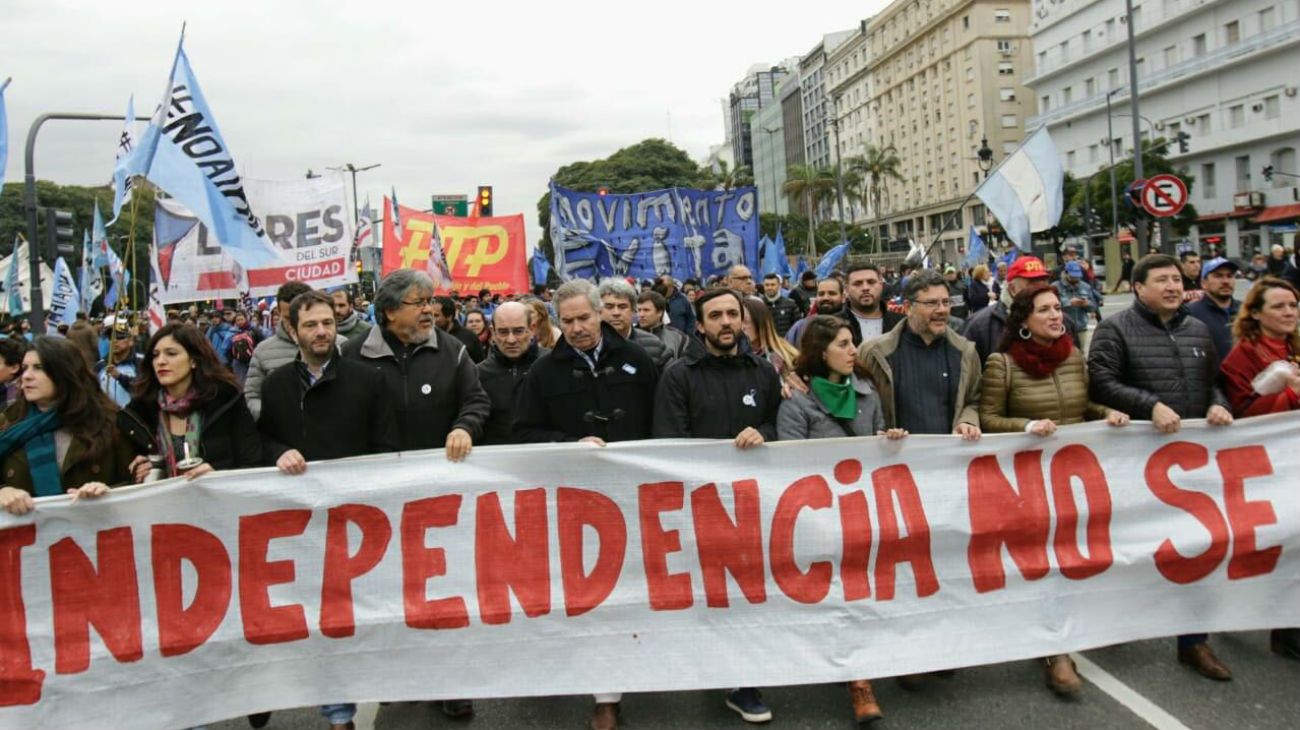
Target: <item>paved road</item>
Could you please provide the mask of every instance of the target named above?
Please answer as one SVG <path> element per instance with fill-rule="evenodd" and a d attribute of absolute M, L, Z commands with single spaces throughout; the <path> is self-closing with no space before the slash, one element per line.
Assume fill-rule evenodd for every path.
<path fill-rule="evenodd" d="M 1023 661 L 961 670 L 951 679 L 935 679 L 922 692 L 905 691 L 890 679 L 874 683 L 887 718 L 875 728 L 907 728 L 917 730 L 961 728 L 1048 728 L 1052 730 L 1139 729 L 1156 727 L 1162 730 L 1294 730 L 1300 727 L 1300 663 L 1269 653 L 1267 632 L 1215 635 L 1211 645 L 1237 676 L 1231 683 L 1217 683 L 1201 678 L 1175 661 L 1174 639 L 1138 642 L 1083 652 L 1080 664 L 1087 686 L 1079 698 L 1060 701 L 1044 687 L 1042 670 L 1036 662 Z M 357 726 L 363 730 L 410 730 L 430 728 L 526 729 L 585 729 L 591 708 L 590 697 L 555 697 L 478 701 L 476 718 L 468 722 L 449 721 L 429 703 L 399 703 L 385 706 L 363 705 Z M 737 716 L 724 707 L 720 691 L 628 695 L 623 702 L 623 725 L 634 730 L 747 727 Z M 845 690 L 840 684 L 769 688 L 764 694 L 775 715 L 770 727 L 797 730 L 847 730 L 854 727 Z M 276 712 L 268 729 L 291 730 L 327 727 L 315 708 Z M 1102 315 L 1112 316 L 1131 304 L 1132 294 L 1120 293 L 1108 295 Z M 244 730 L 248 724 L 241 719 L 211 726 L 213 730 Z M 1237 295 L 1243 297 L 1250 283 L 1240 282 Z"/>
<path fill-rule="evenodd" d="M 876 681 L 877 693 L 887 716 L 873 727 L 946 730 L 953 728 L 1049 728 L 1056 730 L 1135 729 L 1190 730 L 1292 730 L 1300 726 L 1300 663 L 1269 653 L 1267 632 L 1215 635 L 1211 644 L 1237 675 L 1232 682 L 1218 683 L 1203 679 L 1174 660 L 1174 640 L 1153 640 L 1083 652 L 1086 688 L 1076 700 L 1060 700 L 1045 689 L 1039 665 L 1026 661 L 960 670 L 952 679 L 935 679 L 919 693 L 904 690 L 891 680 Z M 359 727 L 381 730 L 411 730 L 429 728 L 525 729 L 584 729 L 592 702 L 587 696 L 478 701 L 476 718 L 468 723 L 448 720 L 427 702 L 364 706 Z M 623 702 L 624 725 L 632 730 L 661 730 L 691 728 L 741 728 L 747 725 L 723 706 L 720 691 L 628 695 Z M 770 688 L 764 694 L 775 715 L 770 727 L 797 730 L 830 730 L 854 728 L 845 690 L 839 684 Z M 269 730 L 327 727 L 313 708 L 275 713 Z M 244 730 L 248 725 L 242 719 L 211 726 L 215 730 Z"/>

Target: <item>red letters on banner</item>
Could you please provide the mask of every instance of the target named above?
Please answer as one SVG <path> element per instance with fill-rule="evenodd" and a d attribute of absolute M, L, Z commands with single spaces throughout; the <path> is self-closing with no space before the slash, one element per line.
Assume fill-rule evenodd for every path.
<path fill-rule="evenodd" d="M 90 662 L 89 628 L 93 625 L 106 647 L 118 662 L 135 662 L 143 657 L 138 579 L 134 556 L 132 531 L 128 526 L 98 532 L 96 548 L 98 565 L 92 564 L 82 549 L 70 537 L 59 540 L 49 550 L 55 648 L 55 667 L 59 675 L 86 671 Z"/>
<path fill-rule="evenodd" d="M 229 553 L 219 538 L 206 530 L 186 524 L 158 524 L 151 531 L 151 550 L 160 652 L 164 657 L 184 655 L 203 644 L 214 633 L 226 616 L 232 594 L 232 574 Z M 187 562 L 194 568 L 197 579 L 194 597 L 189 607 L 183 606 L 182 561 Z"/>
<path fill-rule="evenodd" d="M 598 492 L 561 486 L 557 491 L 558 530 L 563 588 L 565 597 L 566 615 L 571 617 L 586 613 L 602 603 L 615 588 L 626 558 L 627 538 L 626 522 L 617 504 L 607 496 Z M 596 562 L 590 574 L 585 573 L 583 531 L 588 525 L 596 530 L 599 545 Z"/>
<path fill-rule="evenodd" d="M 35 543 L 36 531 L 34 524 L 0 530 L 0 706 L 31 705 L 40 701 L 45 672 L 33 667 L 27 631 L 26 613 L 22 590 L 21 561 L 21 549 Z"/>
<path fill-rule="evenodd" d="M 464 598 L 456 597 L 429 600 L 428 595 L 428 580 L 446 574 L 445 549 L 426 547 L 426 536 L 429 528 L 453 526 L 457 524 L 462 495 L 452 494 L 409 502 L 404 506 L 401 521 L 401 546 L 403 569 L 403 591 L 406 622 L 409 627 L 419 629 L 445 629 L 464 628 L 470 624 Z"/>
<path fill-rule="evenodd" d="M 267 561 L 269 544 L 272 539 L 296 536 L 304 532 L 311 518 L 310 510 L 281 510 L 241 517 L 239 523 L 239 595 L 242 621 L 246 640 L 252 644 L 273 644 L 305 639 L 309 636 L 304 609 L 300 604 L 277 606 L 271 605 L 268 589 L 274 585 L 290 583 L 295 580 L 295 564 L 289 560 Z"/>
<path fill-rule="evenodd" d="M 323 567 L 320 614 L 321 633 L 331 638 L 344 638 L 355 634 L 352 583 L 355 579 L 371 571 L 382 561 L 391 539 L 392 530 L 385 512 L 375 507 L 357 504 L 346 504 L 329 510 Z M 363 538 L 355 554 L 351 554 L 348 542 L 348 525 L 357 525 Z"/>
<path fill-rule="evenodd" d="M 545 489 L 539 488 L 515 492 L 515 525 L 513 538 L 506 526 L 498 495 L 494 492 L 480 495 L 477 501 L 475 559 L 480 617 L 486 625 L 509 623 L 512 612 L 509 593 L 513 591 L 527 617 L 536 617 L 549 613 L 551 608 L 549 546 Z"/>

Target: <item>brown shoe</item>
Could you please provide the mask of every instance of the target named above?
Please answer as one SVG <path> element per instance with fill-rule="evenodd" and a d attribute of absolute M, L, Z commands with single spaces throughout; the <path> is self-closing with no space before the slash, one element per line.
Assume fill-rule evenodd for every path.
<path fill-rule="evenodd" d="M 617 730 L 618 726 L 619 707 L 619 703 L 597 703 L 594 708 L 590 725 L 592 730 Z"/>
<path fill-rule="evenodd" d="M 1204 677 L 1218 681 L 1228 681 L 1232 679 L 1232 673 L 1217 657 L 1206 642 L 1202 642 L 1185 649 L 1178 650 L 1178 661 L 1191 667 Z"/>
<path fill-rule="evenodd" d="M 1076 664 L 1066 655 L 1056 655 L 1045 659 L 1046 685 L 1056 694 L 1062 696 L 1072 696 L 1081 691 L 1083 683 L 1077 672 Z"/>
<path fill-rule="evenodd" d="M 883 718 L 883 713 L 875 697 L 870 680 L 856 680 L 848 683 L 848 689 L 856 722 L 861 726 L 871 723 Z"/>

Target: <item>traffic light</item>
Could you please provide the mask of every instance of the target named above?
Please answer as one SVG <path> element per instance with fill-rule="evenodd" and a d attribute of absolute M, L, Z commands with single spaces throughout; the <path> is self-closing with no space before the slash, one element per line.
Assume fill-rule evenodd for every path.
<path fill-rule="evenodd" d="M 1274 165 L 1267 165 L 1262 169 L 1264 180 L 1267 182 L 1272 182 L 1273 177 L 1274 173 Z"/>
<path fill-rule="evenodd" d="M 46 244 L 44 256 L 45 260 L 52 263 L 59 257 L 69 258 L 76 252 L 76 245 L 74 241 L 73 214 L 69 211 L 46 208 Z"/>
<path fill-rule="evenodd" d="M 1176 137 L 1179 147 L 1180 154 L 1187 154 L 1189 150 L 1189 146 L 1188 143 L 1191 135 L 1184 131 L 1179 131 Z"/>
<path fill-rule="evenodd" d="M 493 189 L 491 185 L 479 185 L 477 199 L 479 214 L 482 217 L 487 217 L 492 215 L 493 198 Z"/>

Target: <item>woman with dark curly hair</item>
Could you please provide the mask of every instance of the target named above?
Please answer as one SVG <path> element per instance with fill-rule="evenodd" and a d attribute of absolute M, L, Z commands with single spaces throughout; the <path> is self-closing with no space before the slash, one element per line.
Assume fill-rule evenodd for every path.
<path fill-rule="evenodd" d="M 69 494 L 75 499 L 100 497 L 112 486 L 130 483 L 130 463 L 136 454 L 117 426 L 117 407 L 101 391 L 79 348 L 66 339 L 45 336 L 36 338 L 32 348 L 23 355 L 19 395 L 0 418 L 0 498 L 0 507 L 12 514 L 21 515 L 34 508 L 33 498 Z"/>
<path fill-rule="evenodd" d="M 261 447 L 253 418 L 232 373 L 222 365 L 208 340 L 193 325 L 173 324 L 164 326 L 150 340 L 146 349 L 144 363 L 135 385 L 135 396 L 125 410 L 134 426 L 129 431 L 131 437 L 140 447 L 161 456 L 164 477 L 184 475 L 191 479 L 216 470 L 261 466 Z M 135 466 L 136 481 L 142 481 L 149 471 L 149 463 Z"/>

